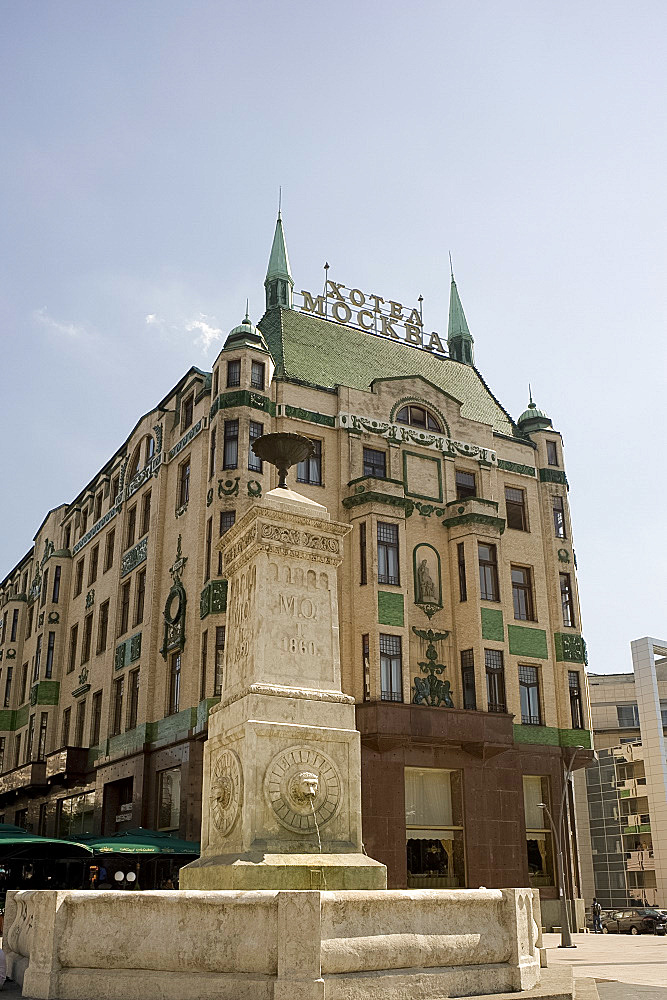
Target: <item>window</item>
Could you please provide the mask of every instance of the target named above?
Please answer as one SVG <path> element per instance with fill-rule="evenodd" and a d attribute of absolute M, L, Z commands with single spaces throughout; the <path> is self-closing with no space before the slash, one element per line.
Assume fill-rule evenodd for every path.
<path fill-rule="evenodd" d="M 215 654 L 215 665 L 214 694 L 219 697 L 222 693 L 224 666 L 224 654 L 226 634 L 226 626 L 216 626 Z"/>
<path fill-rule="evenodd" d="M 43 634 L 41 634 L 37 637 L 36 650 L 34 659 L 33 680 L 37 680 L 39 676 L 41 661 Z"/>
<path fill-rule="evenodd" d="M 191 468 L 189 456 L 179 467 L 178 476 L 178 507 L 183 508 L 188 504 L 189 495 L 190 472 Z"/>
<path fill-rule="evenodd" d="M 572 729 L 584 729 L 580 677 L 579 672 L 570 670 L 568 673 L 568 682 Z"/>
<path fill-rule="evenodd" d="M 367 585 L 367 546 L 366 537 L 367 535 L 366 522 L 362 521 L 359 525 L 359 537 L 360 559 L 360 585 Z"/>
<path fill-rule="evenodd" d="M 93 623 L 93 613 L 91 612 L 84 618 L 84 625 L 81 654 L 81 663 L 83 664 L 87 663 L 90 658 Z"/>
<path fill-rule="evenodd" d="M 102 710 L 102 690 L 95 692 L 92 698 L 91 709 L 91 721 L 90 744 L 91 747 L 97 746 L 100 741 L 101 718 Z"/>
<path fill-rule="evenodd" d="M 37 760 L 43 760 L 46 754 L 47 729 L 48 727 L 48 714 L 43 711 L 40 715 L 40 723 L 38 741 L 38 751 Z"/>
<path fill-rule="evenodd" d="M 128 694 L 129 701 L 128 712 L 127 728 L 132 729 L 136 727 L 138 716 L 139 686 L 139 669 L 130 672 L 128 676 L 128 685 L 129 689 Z"/>
<path fill-rule="evenodd" d="M 17 733 L 15 740 L 15 756 L 14 767 L 20 766 L 21 760 L 21 739 L 22 733 Z M 23 811 L 27 815 L 27 809 Z"/>
<path fill-rule="evenodd" d="M 208 631 L 204 631 L 201 638 L 200 674 L 200 701 L 206 697 L 207 658 L 208 648 Z"/>
<path fill-rule="evenodd" d="M 397 423 L 402 423 L 442 433 L 440 424 L 432 414 L 427 410 L 421 407 L 412 405 L 401 408 L 397 413 L 395 419 Z"/>
<path fill-rule="evenodd" d="M 147 491 L 143 496 L 142 501 L 141 532 L 142 536 L 147 534 L 150 528 L 151 506 L 151 491 Z"/>
<path fill-rule="evenodd" d="M 27 619 L 26 626 L 26 639 L 30 637 L 32 633 L 33 622 L 34 614 L 34 605 L 31 605 L 28 609 Z"/>
<path fill-rule="evenodd" d="M 363 452 L 363 476 L 373 476 L 377 478 L 386 478 L 386 453 L 383 451 L 364 447 Z"/>
<path fill-rule="evenodd" d="M 118 635 L 122 635 L 127 631 L 129 623 L 130 595 L 130 581 L 126 581 L 122 586 L 121 591 L 119 629 Z"/>
<path fill-rule="evenodd" d="M 249 438 L 248 461 L 248 469 L 252 471 L 262 473 L 262 462 L 252 449 L 253 442 L 263 435 L 263 424 L 251 420 L 249 423 Z"/>
<path fill-rule="evenodd" d="M 460 655 L 461 663 L 462 688 L 463 696 L 463 708 L 469 710 L 476 710 L 476 693 L 474 663 L 474 652 L 472 648 L 467 650 L 462 650 Z"/>
<path fill-rule="evenodd" d="M 213 373 L 213 378 L 212 397 L 214 401 L 218 394 L 219 384 L 219 369 L 216 368 Z"/>
<path fill-rule="evenodd" d="M 112 731 L 111 735 L 117 735 L 122 732 L 123 706 L 125 678 L 121 676 L 114 682 L 113 697 L 113 712 Z"/>
<path fill-rule="evenodd" d="M 533 666 L 519 665 L 519 676 L 521 719 L 523 725 L 541 725 L 541 718 L 538 668 Z"/>
<path fill-rule="evenodd" d="M 62 731 L 62 745 L 66 748 L 69 744 L 70 736 L 71 714 L 71 707 L 67 707 L 63 712 Z"/>
<path fill-rule="evenodd" d="M 135 609 L 134 626 L 141 624 L 144 618 L 145 595 L 146 589 L 146 570 L 144 569 L 137 574 L 136 585 Z"/>
<path fill-rule="evenodd" d="M 70 673 L 74 671 L 76 665 L 76 661 L 78 637 L 78 623 L 71 627 L 70 632 L 69 658 L 67 672 Z"/>
<path fill-rule="evenodd" d="M 28 763 L 32 760 L 35 726 L 35 716 L 33 713 L 30 717 L 27 733 L 26 745 L 25 762 Z"/>
<path fill-rule="evenodd" d="M 235 523 L 235 510 L 220 511 L 219 533 L 219 537 L 222 537 Z M 222 553 L 218 551 L 218 560 L 217 575 L 222 576 Z"/>
<path fill-rule="evenodd" d="M 23 829 L 27 830 L 28 807 L 15 811 L 14 820 L 14 825 Z M 20 747 L 20 734 L 17 738 L 17 748 Z"/>
<path fill-rule="evenodd" d="M 104 572 L 108 571 L 112 566 L 113 564 L 115 541 L 115 530 L 113 529 L 107 533 L 105 543 L 105 551 Z"/>
<path fill-rule="evenodd" d="M 79 559 L 74 572 L 74 596 L 77 598 L 83 589 L 83 559 Z"/>
<path fill-rule="evenodd" d="M 240 386 L 241 380 L 241 361 L 237 359 L 237 360 L 228 361 L 227 366 L 227 387 L 235 387 Z"/>
<path fill-rule="evenodd" d="M 524 490 L 515 488 L 506 487 L 505 492 L 507 527 L 515 530 L 528 531 L 528 522 L 526 504 L 526 495 Z"/>
<path fill-rule="evenodd" d="M 55 567 L 52 594 L 52 603 L 59 603 L 59 598 L 61 581 L 62 567 L 59 565 Z"/>
<path fill-rule="evenodd" d="M 480 584 L 480 597 L 482 600 L 495 601 L 500 601 L 497 565 L 497 557 L 496 546 L 478 543 L 478 549 Z"/>
<path fill-rule="evenodd" d="M 559 465 L 557 443 L 553 440 L 547 440 L 546 443 L 547 457 L 548 465 L 557 467 Z"/>
<path fill-rule="evenodd" d="M 402 653 L 400 636 L 380 634 L 380 662 L 381 684 L 381 700 L 403 702 L 402 679 Z"/>
<path fill-rule="evenodd" d="M 511 576 L 514 612 L 514 616 L 516 620 L 535 621 L 532 591 L 532 576 L 530 568 L 511 566 Z"/>
<path fill-rule="evenodd" d="M 239 422 L 236 418 L 235 420 L 225 420 L 224 425 L 223 462 L 223 469 L 236 469 L 238 465 L 238 446 Z"/>
<path fill-rule="evenodd" d="M 264 390 L 265 386 L 265 364 L 261 362 L 253 360 L 251 364 L 251 387 Z"/>
<path fill-rule="evenodd" d="M 25 702 L 27 689 L 28 671 L 29 666 L 27 662 L 22 665 L 21 680 L 21 685 L 19 702 L 21 705 Z"/>
<path fill-rule="evenodd" d="M 209 479 L 214 476 L 216 464 L 216 428 L 213 428 L 210 435 L 209 446 Z"/>
<path fill-rule="evenodd" d="M 312 440 L 314 451 L 310 458 L 305 459 L 297 465 L 297 481 L 314 485 L 322 485 L 322 444 L 321 440 Z"/>
<path fill-rule="evenodd" d="M 552 496 L 552 504 L 554 527 L 555 537 L 560 538 L 566 538 L 564 499 L 560 496 Z"/>
<path fill-rule="evenodd" d="M 83 699 L 77 703 L 75 735 L 75 746 L 79 747 L 83 746 L 83 738 L 85 721 L 86 701 L 87 700 Z"/>
<path fill-rule="evenodd" d="M 88 586 L 90 587 L 97 580 L 99 553 L 99 545 L 97 544 L 92 549 L 89 563 Z"/>
<path fill-rule="evenodd" d="M 467 601 L 467 588 L 466 573 L 465 550 L 465 546 L 463 542 L 457 544 L 458 575 L 459 581 L 459 588 L 460 602 L 464 602 Z"/>
<path fill-rule="evenodd" d="M 398 524 L 378 522 L 377 527 L 378 557 L 378 584 L 400 585 L 398 535 Z"/>
<path fill-rule="evenodd" d="M 39 809 L 38 828 L 37 832 L 39 836 L 46 836 L 47 830 L 47 802 L 40 803 Z"/>
<path fill-rule="evenodd" d="M 45 667 L 45 678 L 52 678 L 55 646 L 55 631 L 49 631 L 47 642 L 47 651 Z"/>
<path fill-rule="evenodd" d="M 457 888 L 465 886 L 464 841 L 462 802 L 461 772 L 434 768 L 407 767 L 404 771 L 405 793 L 405 812 L 408 888 Z"/>
<path fill-rule="evenodd" d="M 94 806 L 95 792 L 91 791 L 86 793 L 73 796 L 59 800 L 57 806 L 57 836 L 62 838 L 75 837 L 79 835 L 93 833 Z"/>
<path fill-rule="evenodd" d="M 65 529 L 64 538 L 64 548 L 69 550 L 71 542 L 71 525 L 67 525 Z"/>
<path fill-rule="evenodd" d="M 363 701 L 370 701 L 371 697 L 370 659 L 370 650 L 369 633 L 362 635 L 362 654 L 363 682 L 364 686 L 363 691 Z"/>
<path fill-rule="evenodd" d="M 503 652 L 499 650 L 485 649 L 485 664 L 487 687 L 488 712 L 506 712 Z"/>
<path fill-rule="evenodd" d="M 4 771 L 5 756 L 6 742 L 6 737 L 0 737 L 0 772 Z"/>
<path fill-rule="evenodd" d="M 128 549 L 135 543 L 136 528 L 137 508 L 135 503 L 129 510 L 127 520 L 126 531 L 125 548 Z"/>
<path fill-rule="evenodd" d="M 49 573 L 48 567 L 44 572 L 41 588 L 41 597 L 40 606 L 43 607 L 46 603 L 48 587 Z"/>
<path fill-rule="evenodd" d="M 575 621 L 573 597 L 570 574 L 564 573 L 560 573 L 560 589 L 563 620 L 564 627 L 575 627 Z"/>
<path fill-rule="evenodd" d="M 180 766 L 158 772 L 158 806 L 157 827 L 158 831 L 178 830 L 180 822 L 180 806 L 181 772 Z"/>
<path fill-rule="evenodd" d="M 95 522 L 100 519 L 102 510 L 102 505 L 103 495 L 101 490 L 97 495 L 95 500 L 94 519 Z"/>
<path fill-rule="evenodd" d="M 19 619 L 19 610 L 15 607 L 12 614 L 12 622 L 10 636 L 10 642 L 15 642 L 16 640 L 18 623 Z"/>
<path fill-rule="evenodd" d="M 111 485 L 110 498 L 110 507 L 113 507 L 118 497 L 120 489 L 120 475 L 118 474 L 113 477 Z"/>
<path fill-rule="evenodd" d="M 105 651 L 107 644 L 109 613 L 109 599 L 100 605 L 98 620 L 97 640 L 96 653 L 99 654 Z"/>
<path fill-rule="evenodd" d="M 168 716 L 178 713 L 179 709 L 180 699 L 181 658 L 181 652 L 173 653 L 170 661 L 169 680 Z"/>
<path fill-rule="evenodd" d="M 181 432 L 187 429 L 193 424 L 194 402 L 194 393 L 190 393 L 182 404 L 181 413 Z"/>
<path fill-rule="evenodd" d="M 551 834 L 545 812 L 540 806 L 541 803 L 549 804 L 549 785 L 547 777 L 539 776 L 523 775 L 524 806 L 527 846 L 527 860 L 530 885 L 535 888 L 554 885 L 554 870 Z"/>
<path fill-rule="evenodd" d="M 619 728 L 640 728 L 638 705 L 634 704 L 628 705 L 617 705 L 617 716 Z"/>
<path fill-rule="evenodd" d="M 477 493 L 476 486 L 476 477 L 474 473 L 457 470 L 455 474 L 456 494 L 458 500 L 463 500 L 472 497 L 476 497 Z"/>
<path fill-rule="evenodd" d="M 204 583 L 210 578 L 211 572 L 212 533 L 212 517 L 207 519 L 206 532 L 205 550 L 204 571 Z"/>

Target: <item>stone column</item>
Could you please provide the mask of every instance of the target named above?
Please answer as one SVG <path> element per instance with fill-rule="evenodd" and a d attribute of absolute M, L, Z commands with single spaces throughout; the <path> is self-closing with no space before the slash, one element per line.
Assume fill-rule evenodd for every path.
<path fill-rule="evenodd" d="M 349 526 L 331 521 L 326 508 L 286 489 L 275 489 L 253 507 L 221 540 L 224 570 L 229 583 L 223 696 L 209 716 L 209 737 L 204 748 L 202 858 L 181 870 L 180 887 L 192 889 L 353 889 L 386 887 L 386 867 L 362 854 L 360 774 L 360 736 L 355 727 L 354 699 L 341 692 L 337 589 L 337 575 Z"/>

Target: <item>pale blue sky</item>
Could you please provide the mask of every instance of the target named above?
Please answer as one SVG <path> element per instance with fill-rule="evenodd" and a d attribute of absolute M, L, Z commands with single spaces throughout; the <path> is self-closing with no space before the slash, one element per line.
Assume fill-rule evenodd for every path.
<path fill-rule="evenodd" d="M 121 443 L 141 413 L 150 409 L 192 364 L 210 368 L 224 333 L 242 318 L 247 295 L 255 321 L 262 315 L 264 274 L 275 221 L 278 184 L 282 184 L 285 227 L 296 288 L 318 287 L 325 258 L 336 280 L 410 303 L 422 292 L 426 324 L 446 330 L 449 249 L 482 374 L 515 418 L 527 404 L 527 382 L 564 435 L 583 612 L 592 670 L 631 669 L 629 641 L 643 634 L 665 637 L 665 449 L 666 79 L 664 49 L 667 20 L 665 2 L 473 2 L 206 3 L 0 0 L 0 197 L 1 201 L 0 310 L 3 338 L 4 487 L 0 496 L 0 578 L 22 557 L 47 509 L 74 497 Z"/>

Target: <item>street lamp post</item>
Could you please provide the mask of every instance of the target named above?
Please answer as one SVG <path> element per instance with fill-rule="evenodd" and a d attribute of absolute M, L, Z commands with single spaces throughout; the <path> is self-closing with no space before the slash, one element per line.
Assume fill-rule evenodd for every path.
<path fill-rule="evenodd" d="M 576 746 L 565 772 L 558 819 L 558 826 L 555 824 L 549 809 L 546 803 L 538 803 L 539 807 L 543 809 L 548 819 L 553 835 L 557 852 L 557 868 L 558 888 L 561 911 L 561 941 L 560 948 L 577 948 L 572 939 L 570 929 L 569 915 L 565 890 L 565 878 L 562 836 L 564 809 L 569 782 L 573 769 L 574 760 L 578 751 L 586 748 L 582 746 Z"/>

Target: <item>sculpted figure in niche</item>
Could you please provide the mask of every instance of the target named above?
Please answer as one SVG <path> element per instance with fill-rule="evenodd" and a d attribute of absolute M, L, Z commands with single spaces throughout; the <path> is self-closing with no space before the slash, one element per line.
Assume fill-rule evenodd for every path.
<path fill-rule="evenodd" d="M 432 578 L 425 558 L 420 561 L 417 571 L 417 591 L 419 603 L 433 603 L 437 602 L 437 598 L 435 584 Z"/>

